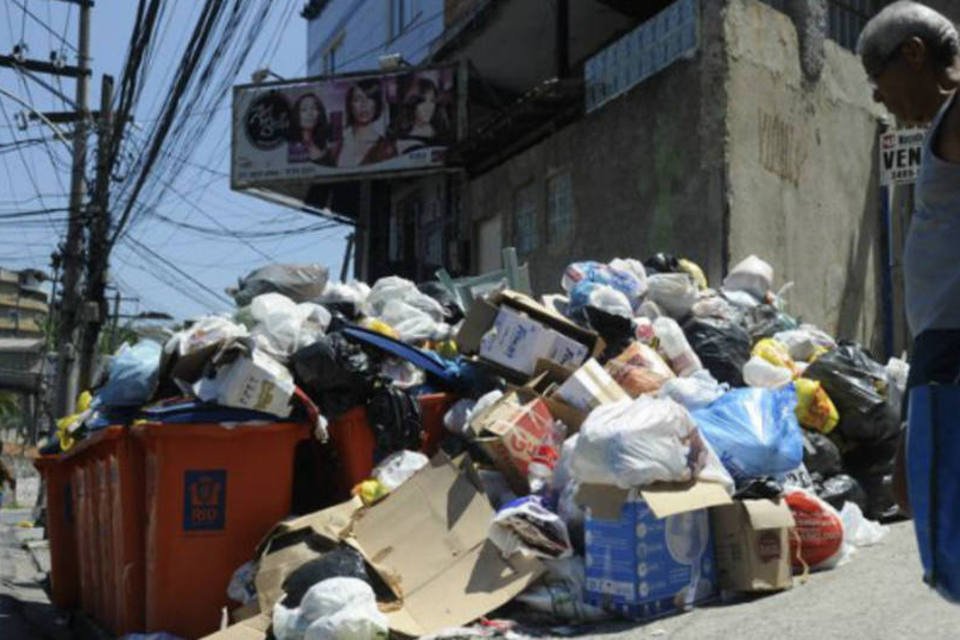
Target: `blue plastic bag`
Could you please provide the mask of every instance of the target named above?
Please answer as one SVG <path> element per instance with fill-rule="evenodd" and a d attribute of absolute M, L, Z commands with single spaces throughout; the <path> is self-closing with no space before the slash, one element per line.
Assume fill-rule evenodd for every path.
<path fill-rule="evenodd" d="M 571 263 L 567 268 L 562 279 L 562 285 L 565 291 L 570 292 L 579 284 L 589 282 L 606 285 L 624 294 L 633 308 L 638 308 L 647 285 L 635 275 L 627 271 L 615 268 L 607 264 L 591 261 Z"/>
<path fill-rule="evenodd" d="M 740 388 L 732 390 L 704 408 L 691 413 L 701 433 L 713 447 L 728 471 L 737 481 L 763 476 L 775 476 L 795 470 L 803 462 L 803 438 L 795 413 L 797 398 L 794 386 L 790 384 L 780 389 Z"/>
<path fill-rule="evenodd" d="M 96 395 L 95 406 L 121 407 L 128 406 L 139 406 L 145 403 L 152 395 L 157 382 L 162 346 L 152 341 L 144 340 L 132 346 L 124 345 L 114 356 L 110 363 L 108 381 Z"/>
<path fill-rule="evenodd" d="M 948 385 L 927 385 L 916 387 L 910 394 L 906 452 L 906 464 L 908 493 L 924 574 L 924 581 L 945 598 L 953 602 L 960 602 L 960 493 L 960 440 L 957 436 L 960 425 L 960 386 Z"/>

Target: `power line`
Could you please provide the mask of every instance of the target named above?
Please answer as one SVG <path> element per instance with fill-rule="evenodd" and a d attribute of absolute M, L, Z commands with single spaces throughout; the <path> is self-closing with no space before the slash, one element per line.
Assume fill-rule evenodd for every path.
<path fill-rule="evenodd" d="M 23 10 L 23 16 L 21 38 L 23 41 L 25 34 L 26 17 L 28 16 L 42 28 L 50 34 L 54 36 L 64 44 L 76 53 L 80 53 L 71 43 L 54 30 L 41 19 L 34 14 L 19 0 L 8 0 Z"/>

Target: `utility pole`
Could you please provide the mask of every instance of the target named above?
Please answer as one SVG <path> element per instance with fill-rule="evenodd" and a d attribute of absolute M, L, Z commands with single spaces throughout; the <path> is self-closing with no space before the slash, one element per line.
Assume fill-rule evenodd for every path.
<path fill-rule="evenodd" d="M 79 388 L 86 389 L 91 386 L 96 369 L 100 333 L 108 314 L 105 292 L 108 266 L 108 238 L 111 220 L 109 208 L 109 188 L 112 166 L 110 154 L 114 132 L 111 108 L 114 81 L 112 76 L 104 75 L 102 79 L 100 118 L 98 125 L 98 144 L 95 185 L 89 209 L 89 225 L 85 298 L 89 316 L 84 318 L 83 334 L 80 358 Z"/>
<path fill-rule="evenodd" d="M 84 0 L 79 7 L 78 70 L 76 96 L 78 115 L 73 138 L 74 149 L 69 206 L 70 210 L 67 236 L 63 253 L 63 281 L 60 323 L 57 344 L 59 351 L 57 378 L 56 410 L 59 417 L 73 412 L 78 389 L 77 385 L 76 346 L 77 330 L 81 315 L 82 299 L 80 293 L 80 283 L 82 268 L 82 254 L 84 229 L 82 202 L 85 191 L 86 129 L 88 114 L 88 94 L 90 27 L 90 3 Z"/>

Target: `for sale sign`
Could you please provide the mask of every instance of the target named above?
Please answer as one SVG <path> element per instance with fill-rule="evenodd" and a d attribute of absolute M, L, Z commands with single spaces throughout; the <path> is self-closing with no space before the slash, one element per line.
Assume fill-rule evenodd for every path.
<path fill-rule="evenodd" d="M 921 163 L 923 141 L 926 133 L 926 129 L 902 129 L 881 134 L 880 141 L 880 177 L 881 185 L 886 186 L 902 184 L 913 184 L 916 180 Z"/>

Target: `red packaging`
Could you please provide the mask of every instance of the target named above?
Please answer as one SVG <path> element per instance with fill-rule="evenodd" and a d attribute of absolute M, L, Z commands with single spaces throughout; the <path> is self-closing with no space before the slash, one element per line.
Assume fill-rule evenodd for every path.
<path fill-rule="evenodd" d="M 791 535 L 791 558 L 794 569 L 803 570 L 805 564 L 810 568 L 814 568 L 834 558 L 841 550 L 844 535 L 843 524 L 838 514 L 826 502 L 812 494 L 799 489 L 786 494 L 786 501 L 792 512 L 796 523 L 796 535 Z"/>

